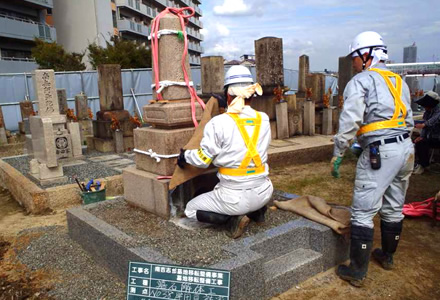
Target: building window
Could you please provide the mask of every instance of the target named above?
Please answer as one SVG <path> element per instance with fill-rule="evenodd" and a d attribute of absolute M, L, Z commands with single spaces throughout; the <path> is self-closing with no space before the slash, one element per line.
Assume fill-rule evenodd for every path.
<path fill-rule="evenodd" d="M 114 28 L 117 28 L 117 18 L 116 11 L 112 11 L 112 15 L 113 25 Z"/>

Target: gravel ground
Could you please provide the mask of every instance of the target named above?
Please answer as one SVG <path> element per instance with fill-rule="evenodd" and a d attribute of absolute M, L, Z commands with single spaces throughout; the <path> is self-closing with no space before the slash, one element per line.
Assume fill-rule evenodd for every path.
<path fill-rule="evenodd" d="M 21 235 L 25 235 L 34 232 L 41 233 L 40 237 L 30 242 L 28 247 L 18 252 L 18 259 L 32 270 L 42 270 L 56 275 L 57 282 L 54 287 L 48 294 L 56 299 L 70 300 L 99 299 L 125 299 L 126 288 L 124 284 L 110 272 L 96 264 L 80 246 L 69 238 L 66 227 L 55 226 L 51 226 L 22 231 Z"/>
<path fill-rule="evenodd" d="M 61 183 L 44 186 L 44 188 L 52 187 L 76 182 L 72 179 L 74 175 L 78 176 L 80 181 L 85 181 L 88 179 L 103 178 L 115 175 L 122 174 L 112 168 L 106 167 L 104 164 L 90 161 L 88 158 L 99 156 L 116 154 L 114 153 L 103 153 L 94 151 L 90 153 L 87 153 L 82 160 L 84 160 L 88 163 L 82 165 L 72 166 L 63 167 L 64 174 L 68 179 L 68 183 L 59 184 Z M 30 158 L 27 156 L 19 156 L 21 157 L 6 158 L 2 159 L 20 172 L 39 186 L 42 187 L 37 180 L 34 179 L 29 173 L 29 164 Z M 129 157 L 120 154 L 121 158 L 130 159 Z"/>
<path fill-rule="evenodd" d="M 154 215 L 137 208 L 129 206 L 124 200 L 109 203 L 105 203 L 95 208 L 89 209 L 89 212 L 124 232 L 135 239 L 137 245 L 147 245 L 155 249 L 164 256 L 169 258 L 178 264 L 201 267 L 208 266 L 230 257 L 231 254 L 222 250 L 222 247 L 231 242 L 231 238 L 228 237 L 222 228 L 211 227 L 198 230 L 187 230 L 175 225 L 174 223 L 166 221 Z M 265 223 L 258 225 L 252 222 L 242 237 L 247 237 L 280 225 L 297 218 L 295 214 L 285 211 L 268 209 Z M 279 193 L 275 192 L 272 200 L 287 200 Z"/>

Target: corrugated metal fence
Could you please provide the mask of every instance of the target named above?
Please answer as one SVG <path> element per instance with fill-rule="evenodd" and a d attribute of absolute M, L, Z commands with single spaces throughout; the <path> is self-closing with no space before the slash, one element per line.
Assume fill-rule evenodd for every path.
<path fill-rule="evenodd" d="M 18 130 L 18 123 L 21 119 L 19 103 L 25 100 L 36 101 L 35 96 L 33 82 L 31 73 L 22 73 L 18 74 L 0 74 L 0 102 L 5 120 L 5 124 L 7 129 L 14 131 Z M 55 72 L 56 89 L 65 89 L 67 95 L 69 108 L 74 109 L 74 97 L 83 91 L 88 97 L 89 101 L 89 105 L 95 115 L 99 108 L 98 76 L 96 71 L 84 71 L 80 72 Z M 132 94 L 132 88 L 138 102 L 139 107 L 146 105 L 152 98 L 151 88 L 152 80 L 152 74 L 151 69 L 130 69 L 126 70 L 122 70 L 122 81 L 125 109 L 132 114 L 136 108 Z M 298 71 L 289 69 L 284 69 L 285 85 L 289 86 L 294 92 L 297 88 L 298 76 Z M 199 92 L 201 92 L 201 76 L 200 67 L 194 67 L 191 69 L 193 81 Z M 336 82 L 335 77 L 328 76 L 326 84 L 328 87 L 332 86 L 334 91 Z M 251 68 L 251 71 L 255 79 L 255 68 Z M 37 104 L 34 104 L 34 109 L 38 110 Z"/>

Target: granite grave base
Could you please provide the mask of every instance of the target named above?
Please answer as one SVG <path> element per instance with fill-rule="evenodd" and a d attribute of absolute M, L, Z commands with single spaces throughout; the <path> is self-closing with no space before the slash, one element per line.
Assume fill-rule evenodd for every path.
<path fill-rule="evenodd" d="M 286 223 L 254 235 L 231 241 L 223 246 L 223 250 L 228 254 L 226 258 L 206 267 L 227 270 L 231 272 L 231 299 L 269 299 L 291 288 L 297 284 L 344 261 L 348 258 L 348 243 L 329 228 L 303 218 L 298 218 Z M 90 213 L 94 210 L 100 210 L 107 203 L 98 203 L 82 207 L 74 208 L 67 211 L 68 228 L 70 237 L 81 245 L 93 258 L 96 262 L 105 267 L 118 276 L 122 281 L 126 282 L 129 261 L 178 264 L 151 246 L 137 243 L 136 238 Z M 117 202 L 124 201 L 122 197 L 111 201 Z M 286 198 L 296 196 L 289 194 L 284 194 Z"/>

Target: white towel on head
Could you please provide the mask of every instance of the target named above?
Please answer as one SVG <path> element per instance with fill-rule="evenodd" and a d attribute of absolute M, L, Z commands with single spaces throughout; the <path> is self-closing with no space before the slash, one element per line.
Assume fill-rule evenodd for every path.
<path fill-rule="evenodd" d="M 261 96 L 262 94 L 262 88 L 260 84 L 256 83 L 251 85 L 245 86 L 230 86 L 228 89 L 228 94 L 232 96 L 236 96 L 228 107 L 227 112 L 230 113 L 240 113 L 245 105 L 245 99 L 247 99 L 251 97 L 256 93 Z"/>

